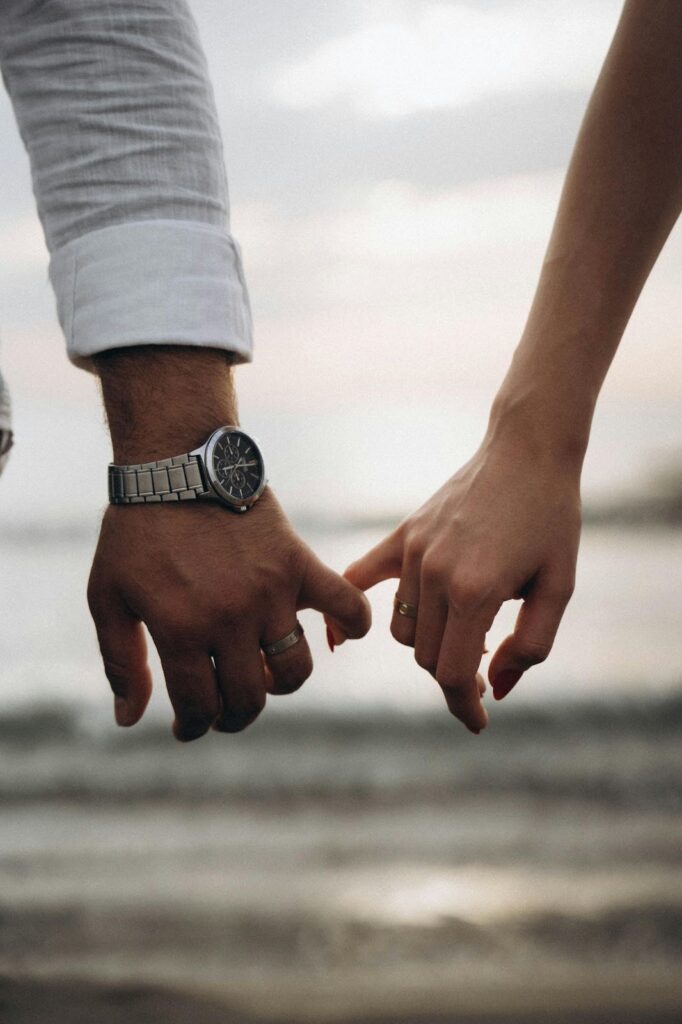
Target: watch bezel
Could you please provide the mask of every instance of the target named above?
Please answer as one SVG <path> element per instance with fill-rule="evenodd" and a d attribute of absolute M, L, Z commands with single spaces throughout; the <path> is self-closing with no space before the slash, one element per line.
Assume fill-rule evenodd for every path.
<path fill-rule="evenodd" d="M 265 464 L 261 447 L 257 440 L 250 434 L 239 427 L 226 425 L 216 429 L 211 435 L 205 444 L 202 455 L 206 475 L 210 486 L 220 500 L 229 507 L 238 511 L 246 511 L 255 504 L 263 492 L 268 482 L 265 473 Z M 247 499 L 235 499 L 223 486 L 218 478 L 214 468 L 213 455 L 217 442 L 226 434 L 233 434 L 236 433 L 245 436 L 256 449 L 260 458 L 262 469 L 262 478 L 257 490 Z"/>

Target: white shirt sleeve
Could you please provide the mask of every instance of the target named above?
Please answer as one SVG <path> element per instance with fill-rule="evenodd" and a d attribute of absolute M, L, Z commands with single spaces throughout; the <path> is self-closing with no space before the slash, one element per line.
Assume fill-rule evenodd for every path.
<path fill-rule="evenodd" d="M 20 132 L 30 158 L 34 192 L 50 255 L 49 273 L 70 359 L 89 369 L 92 354 L 116 347 L 157 343 L 208 346 L 229 350 L 239 362 L 252 358 L 252 324 L 239 247 L 229 232 L 229 208 L 221 138 L 210 81 L 195 23 L 185 0 L 2 0 L 0 7 L 0 63 Z"/>

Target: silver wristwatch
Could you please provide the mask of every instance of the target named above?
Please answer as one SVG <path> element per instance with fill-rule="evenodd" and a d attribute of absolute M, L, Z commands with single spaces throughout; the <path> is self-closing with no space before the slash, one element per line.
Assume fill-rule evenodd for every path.
<path fill-rule="evenodd" d="M 256 441 L 238 427 L 224 426 L 214 431 L 203 445 L 188 453 L 147 463 L 122 466 L 110 463 L 108 471 L 109 500 L 113 504 L 138 504 L 200 499 L 218 501 L 233 511 L 245 512 L 255 504 L 267 484 L 262 454 Z"/>

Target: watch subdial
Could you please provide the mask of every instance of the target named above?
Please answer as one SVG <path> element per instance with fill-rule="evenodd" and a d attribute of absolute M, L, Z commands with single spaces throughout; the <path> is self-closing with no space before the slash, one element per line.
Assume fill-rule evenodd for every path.
<path fill-rule="evenodd" d="M 231 487 L 241 491 L 246 487 L 247 481 L 244 471 L 236 467 L 231 473 L 230 482 Z"/>

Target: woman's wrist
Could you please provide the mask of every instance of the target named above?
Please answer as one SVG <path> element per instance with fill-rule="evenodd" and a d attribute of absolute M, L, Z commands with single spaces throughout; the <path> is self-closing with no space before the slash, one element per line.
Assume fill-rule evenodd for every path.
<path fill-rule="evenodd" d="M 573 470 L 579 476 L 589 440 L 591 422 L 596 398 L 579 392 L 568 378 L 558 381 L 539 375 L 516 373 L 514 364 L 492 403 L 485 443 L 497 447 L 501 445 L 541 464 L 551 463 L 569 471 Z"/>

